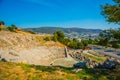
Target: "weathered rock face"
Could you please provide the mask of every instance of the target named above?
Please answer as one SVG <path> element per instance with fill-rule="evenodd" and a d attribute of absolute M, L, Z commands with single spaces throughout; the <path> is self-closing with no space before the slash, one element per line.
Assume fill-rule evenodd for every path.
<path fill-rule="evenodd" d="M 1 59 L 4 59 L 6 61 L 15 62 L 19 62 L 31 64 L 42 65 L 50 65 L 50 62 L 54 60 L 54 59 L 61 58 L 65 57 L 65 50 L 63 46 L 62 47 L 55 44 L 57 43 L 54 42 L 52 42 L 48 43 L 53 45 L 51 46 L 46 46 L 47 43 L 43 40 L 44 38 L 44 36 L 43 35 L 39 35 L 25 34 L 14 33 L 5 31 L 1 31 L 0 34 L 0 55 Z"/>

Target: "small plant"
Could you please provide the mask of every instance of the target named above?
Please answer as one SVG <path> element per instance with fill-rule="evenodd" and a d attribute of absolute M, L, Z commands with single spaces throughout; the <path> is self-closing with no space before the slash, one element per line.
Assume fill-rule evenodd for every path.
<path fill-rule="evenodd" d="M 16 32 L 14 28 L 10 26 L 6 28 L 8 29 L 8 30 L 12 32 Z"/>
<path fill-rule="evenodd" d="M 36 33 L 30 30 L 31 31 L 27 31 L 32 34 L 36 34 Z"/>
<path fill-rule="evenodd" d="M 49 36 L 47 36 L 47 38 L 46 36 L 44 40 L 49 41 L 51 41 L 53 39 Z"/>
<path fill-rule="evenodd" d="M 5 25 L 4 21 L 0 21 L 0 25 Z"/>

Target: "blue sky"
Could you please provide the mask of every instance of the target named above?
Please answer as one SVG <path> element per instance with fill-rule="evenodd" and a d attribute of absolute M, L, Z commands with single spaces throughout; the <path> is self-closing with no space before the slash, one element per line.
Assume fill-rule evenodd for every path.
<path fill-rule="evenodd" d="M 119 26 L 114 24 L 109 24 L 105 19 L 100 13 L 101 10 L 100 5 L 102 4 L 109 3 L 113 4 L 112 0 L 0 0 L 0 10 L 1 8 L 0 15 L 0 20 L 3 20 L 6 24 L 7 25 L 15 24 L 17 26 L 22 28 L 25 27 L 38 27 L 45 26 L 62 27 L 77 27 L 84 28 L 101 29 L 116 28 Z"/>

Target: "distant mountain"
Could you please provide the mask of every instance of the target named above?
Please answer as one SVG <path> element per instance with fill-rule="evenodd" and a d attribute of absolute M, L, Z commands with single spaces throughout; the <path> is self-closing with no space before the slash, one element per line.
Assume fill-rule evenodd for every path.
<path fill-rule="evenodd" d="M 68 28 L 54 27 L 41 27 L 37 28 L 24 28 L 25 31 L 29 31 L 32 30 L 33 32 L 42 33 L 46 33 L 51 34 L 56 31 L 59 30 L 60 30 L 66 33 L 76 32 L 79 33 L 99 33 L 103 30 L 99 29 L 91 29 L 77 28 Z"/>

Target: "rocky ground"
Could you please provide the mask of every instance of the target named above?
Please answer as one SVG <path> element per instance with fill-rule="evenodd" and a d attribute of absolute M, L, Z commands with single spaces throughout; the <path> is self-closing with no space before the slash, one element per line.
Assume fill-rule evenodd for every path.
<path fill-rule="evenodd" d="M 104 53 L 100 54 L 100 53 L 93 50 L 82 50 L 78 49 L 78 50 L 69 49 L 68 52 L 68 53 L 71 57 L 79 62 L 85 62 L 86 63 L 86 67 L 89 68 L 112 68 L 110 69 L 117 67 L 119 67 L 120 69 L 120 60 L 110 56 L 106 56 Z"/>

